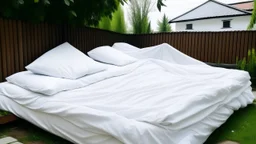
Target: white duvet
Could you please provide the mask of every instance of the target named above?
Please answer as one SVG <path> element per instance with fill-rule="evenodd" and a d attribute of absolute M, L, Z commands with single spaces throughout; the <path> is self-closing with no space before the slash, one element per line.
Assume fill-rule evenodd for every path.
<path fill-rule="evenodd" d="M 67 91 L 63 91 L 51 96 L 47 96 L 27 90 L 10 83 L 4 83 L 0 84 L 0 96 L 6 96 L 18 103 L 30 109 L 44 113 L 51 114 L 61 117 L 74 125 L 94 134 L 100 135 L 106 138 L 112 137 L 116 143 L 137 144 L 188 144 L 190 143 L 197 144 L 203 143 L 212 131 L 226 120 L 223 116 L 230 116 L 234 110 L 253 102 L 254 97 L 251 91 L 250 82 L 250 77 L 247 72 L 210 67 L 204 64 L 197 64 L 193 63 L 185 65 L 178 64 L 173 61 L 172 63 L 155 59 L 145 59 L 123 67 L 117 67 L 93 75 L 93 77 L 85 77 L 81 79 L 73 81 L 74 85 L 79 85 Z M 93 143 L 86 140 L 82 141 L 78 139 L 73 141 L 80 143 Z M 198 127 L 202 130 L 200 132 L 196 131 Z M 217 122 L 212 119 L 218 117 Z M 209 129 L 204 125 L 211 125 Z M 199 137 L 195 135 L 202 133 Z"/>

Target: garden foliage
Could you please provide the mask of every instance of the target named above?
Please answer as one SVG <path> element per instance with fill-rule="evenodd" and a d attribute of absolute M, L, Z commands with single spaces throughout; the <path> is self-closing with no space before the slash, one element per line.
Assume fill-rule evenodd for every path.
<path fill-rule="evenodd" d="M 254 26 L 256 22 L 256 0 L 254 0 L 254 6 L 251 18 L 250 22 L 248 26 L 248 28 L 249 30 L 254 28 Z"/>
<path fill-rule="evenodd" d="M 139 1 L 135 0 L 131 0 L 130 13 L 130 20 L 132 28 L 133 33 L 136 34 L 141 34 L 150 33 L 152 31 L 151 28 L 151 24 L 149 20 L 149 15 L 151 3 L 151 0 L 143 0 Z"/>
<path fill-rule="evenodd" d="M 158 21 L 158 32 L 171 32 L 172 30 L 171 31 L 171 26 L 168 21 L 169 21 L 167 15 L 166 17 L 165 13 L 161 21 Z"/>
<path fill-rule="evenodd" d="M 253 85 L 255 85 L 256 83 L 255 84 L 256 72 L 256 56 L 255 49 L 249 49 L 248 52 L 247 57 L 245 57 L 241 60 L 238 60 L 238 56 L 237 59 L 237 65 L 239 69 L 243 70 L 248 71 L 250 75 L 252 78 Z"/>
<path fill-rule="evenodd" d="M 9 18 L 37 22 L 41 22 L 64 23 L 79 25 L 92 25 L 96 26 L 102 17 L 107 17 L 111 18 L 113 12 L 117 10 L 119 4 L 124 4 L 127 0 L 0 0 L 0 17 L 4 17 Z M 162 0 L 157 0 L 157 6 L 160 11 L 162 5 L 164 7 Z"/>

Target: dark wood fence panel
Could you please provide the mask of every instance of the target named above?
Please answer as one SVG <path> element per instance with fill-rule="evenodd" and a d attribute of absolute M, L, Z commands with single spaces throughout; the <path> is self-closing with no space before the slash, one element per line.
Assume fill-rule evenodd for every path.
<path fill-rule="evenodd" d="M 66 26 L 65 26 L 63 30 L 65 31 L 65 36 L 64 40 L 68 42 L 85 53 L 86 53 L 94 48 L 99 46 L 108 45 L 112 46 L 115 42 L 126 42 L 130 43 L 129 39 L 130 39 L 129 35 L 124 35 L 112 32 L 102 30 L 91 28 L 84 27 L 82 28 L 77 28 Z"/>
<path fill-rule="evenodd" d="M 205 62 L 222 63 L 236 63 L 236 56 L 240 59 L 246 56 L 248 49 L 256 48 L 256 31 L 227 31 L 225 32 L 182 32 L 164 33 L 160 34 L 140 35 L 133 35 L 133 38 L 137 40 L 133 44 L 139 47 L 146 47 L 163 43 L 164 42 L 169 44 L 184 53 L 195 58 Z"/>
<path fill-rule="evenodd" d="M 62 28 L 57 25 L 43 24 L 32 24 L 20 21 L 12 20 L 0 19 L 0 74 L 0 81 L 2 81 L 8 76 L 16 72 L 24 70 L 26 65 L 33 61 L 43 53 L 63 42 L 62 35 Z"/>
<path fill-rule="evenodd" d="M 14 20 L 2 19 L 0 17 L 0 81 L 2 81 L 8 76 L 19 71 L 23 71 L 25 66 L 50 49 L 58 45 L 67 41 L 85 53 L 96 47 L 104 45 L 112 45 L 116 42 L 126 42 L 139 47 L 146 47 L 164 43 L 168 43 L 180 51 L 190 56 L 205 62 L 219 63 L 236 63 L 236 56 L 240 59 L 247 55 L 247 49 L 256 48 L 256 31 L 240 31 L 218 32 L 178 32 L 168 33 L 146 34 L 141 35 L 121 34 L 92 28 L 82 27 L 76 28 L 72 26 L 51 24 L 44 23 L 38 24 L 32 24 L 27 22 Z"/>

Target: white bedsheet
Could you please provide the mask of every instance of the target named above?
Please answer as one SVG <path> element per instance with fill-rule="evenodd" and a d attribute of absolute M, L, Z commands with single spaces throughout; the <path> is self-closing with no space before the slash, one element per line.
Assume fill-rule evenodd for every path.
<path fill-rule="evenodd" d="M 70 141 L 74 143 L 85 144 L 122 144 L 119 140 L 109 135 L 103 135 L 91 132 L 86 129 L 83 129 L 60 117 L 55 115 L 39 112 L 25 107 L 17 103 L 5 96 L 0 95 L 0 109 L 7 110 L 24 119 L 52 133 Z M 199 144 L 203 143 L 212 132 L 216 128 L 223 124 L 233 112 L 235 110 L 242 106 L 246 106 L 251 100 L 251 99 L 247 93 L 251 91 L 248 89 L 239 97 L 232 100 L 229 104 L 225 105 L 211 114 L 203 120 L 191 126 L 180 131 L 175 131 L 169 136 L 174 138 L 174 144 L 176 139 L 182 139 L 176 144 Z"/>
<path fill-rule="evenodd" d="M 213 130 L 226 120 L 221 115 L 229 116 L 235 110 L 252 102 L 255 97 L 251 91 L 250 82 L 250 78 L 247 72 L 215 68 L 205 65 L 183 65 L 165 62 L 160 60 L 150 59 L 146 59 L 137 62 L 128 66 L 115 69 L 115 73 L 120 75 L 115 76 L 115 74 L 99 77 L 98 82 L 92 84 L 85 87 L 73 90 L 62 92 L 50 97 L 28 91 L 12 84 L 6 83 L 0 84 L 0 95 L 4 95 L 23 106 L 35 111 L 57 116 L 82 129 L 98 135 L 107 135 L 127 144 L 153 144 L 157 143 L 166 144 L 173 144 L 202 143 L 209 135 Z M 220 115 L 219 120 L 215 121 L 211 120 L 212 115 Z M 211 125 L 209 130 L 205 125 Z M 201 129 L 197 133 L 197 128 Z"/>
<path fill-rule="evenodd" d="M 34 124 L 52 133 L 70 141 L 74 143 L 85 144 L 121 144 L 122 142 L 113 137 L 109 135 L 103 135 L 91 132 L 86 129 L 83 129 L 62 118 L 58 116 L 40 112 L 33 110 L 27 108 L 15 102 L 7 97 L 0 95 L 0 109 L 7 110 L 24 119 L 29 121 Z M 200 122 L 180 131 L 176 131 L 170 136 L 174 138 L 178 137 L 182 140 L 176 144 L 199 144 L 203 143 L 206 139 L 212 132 L 216 128 L 218 127 L 227 120 L 229 116 L 233 113 L 233 109 L 239 108 L 239 107 L 244 106 L 249 102 L 251 98 L 248 98 L 245 91 L 241 96 L 233 100 L 229 104 L 225 105 L 210 115 Z M 251 90 L 249 90 L 249 88 L 247 92 Z"/>
<path fill-rule="evenodd" d="M 146 59 L 150 58 L 162 60 L 166 61 L 170 63 L 185 65 L 206 65 L 206 64 L 185 54 L 179 51 L 170 45 L 165 43 L 159 45 L 147 47 L 142 49 L 136 47 L 128 44 L 126 43 L 115 43 L 112 47 L 121 51 L 129 55 L 138 59 Z"/>
<path fill-rule="evenodd" d="M 6 110 L 11 112 L 17 116 L 26 120 L 43 129 L 61 137 L 73 143 L 86 144 L 120 144 L 122 143 L 118 140 L 109 135 L 102 135 L 88 131 L 77 126 L 59 116 L 45 113 L 33 110 L 30 109 L 15 102 L 11 99 L 7 97 L 3 96 L 0 95 L 0 109 Z"/>

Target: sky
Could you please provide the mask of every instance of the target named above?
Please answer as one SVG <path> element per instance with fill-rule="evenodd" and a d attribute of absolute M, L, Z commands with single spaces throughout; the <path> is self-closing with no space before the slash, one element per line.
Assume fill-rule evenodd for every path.
<path fill-rule="evenodd" d="M 166 6 L 167 7 L 162 7 L 162 8 L 161 12 L 158 11 L 156 7 L 157 6 L 152 6 L 151 11 L 149 15 L 151 23 L 152 28 L 155 32 L 157 28 L 157 21 L 161 19 L 165 13 L 170 20 L 190 10 L 203 3 L 207 1 L 208 0 L 165 0 L 164 2 Z M 247 0 L 217 0 L 220 2 L 230 4 L 228 3 L 232 3 L 244 1 L 249 1 Z M 129 19 L 128 17 L 129 11 L 128 5 L 126 5 L 124 6 L 125 18 L 128 23 Z M 152 5 L 154 5 L 155 4 L 157 0 L 152 0 Z M 175 25 L 172 24 L 173 29 L 175 29 Z M 129 24 L 129 28 L 131 27 Z"/>

